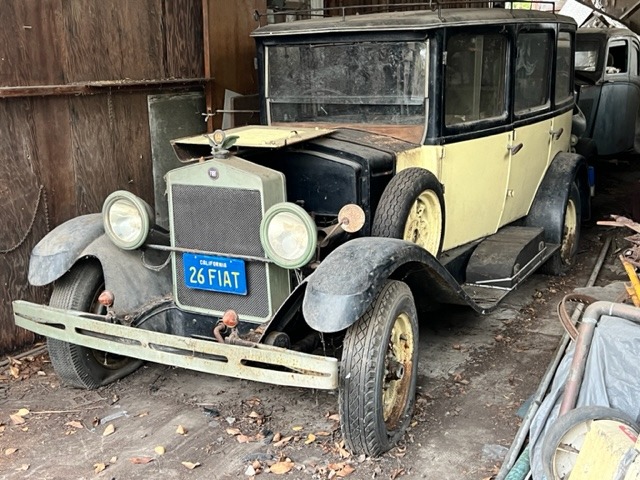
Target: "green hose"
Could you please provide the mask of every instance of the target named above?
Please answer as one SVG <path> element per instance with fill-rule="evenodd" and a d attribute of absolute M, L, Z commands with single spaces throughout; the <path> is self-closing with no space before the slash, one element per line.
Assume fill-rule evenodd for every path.
<path fill-rule="evenodd" d="M 505 480 L 524 480 L 530 470 L 529 446 L 527 446 L 522 453 L 508 474 L 505 478 Z"/>

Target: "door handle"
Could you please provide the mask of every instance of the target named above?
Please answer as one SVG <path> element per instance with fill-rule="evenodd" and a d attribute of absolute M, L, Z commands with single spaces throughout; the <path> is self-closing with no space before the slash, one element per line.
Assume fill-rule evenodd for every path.
<path fill-rule="evenodd" d="M 518 153 L 523 147 L 523 143 L 518 143 L 520 144 L 506 146 L 508 147 L 507 148 L 511 154 L 512 155 L 514 155 Z"/>
<path fill-rule="evenodd" d="M 565 129 L 561 128 L 557 130 L 550 130 L 549 134 L 550 133 L 554 141 L 557 141 L 562 135 Z"/>

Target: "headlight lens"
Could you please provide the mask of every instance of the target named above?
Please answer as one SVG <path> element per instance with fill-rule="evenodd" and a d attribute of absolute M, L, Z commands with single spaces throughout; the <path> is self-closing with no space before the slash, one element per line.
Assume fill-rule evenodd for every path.
<path fill-rule="evenodd" d="M 151 227 L 151 223 L 152 209 L 145 201 L 127 191 L 116 191 L 108 196 L 103 205 L 102 213 L 105 231 L 113 243 L 122 249 L 131 250 L 138 248 L 145 242 Z"/>
<path fill-rule="evenodd" d="M 314 255 L 317 243 L 317 231 L 315 223 L 306 211 L 298 205 L 291 203 L 281 203 L 271 207 L 266 213 L 261 223 L 261 241 L 268 257 L 278 265 L 285 268 L 298 268 L 308 263 Z"/>

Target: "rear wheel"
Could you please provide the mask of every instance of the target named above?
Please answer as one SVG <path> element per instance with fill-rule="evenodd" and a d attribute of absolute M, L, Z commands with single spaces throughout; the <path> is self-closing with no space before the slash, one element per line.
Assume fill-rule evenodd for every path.
<path fill-rule="evenodd" d="M 560 275 L 565 273 L 571 266 L 574 262 L 577 253 L 580 236 L 581 204 L 580 194 L 576 184 L 572 182 L 569 192 L 566 204 L 565 204 L 563 225 L 560 237 L 561 245 L 559 250 L 555 252 L 542 268 L 542 272 L 554 275 Z"/>
<path fill-rule="evenodd" d="M 47 342 L 50 358 L 55 371 L 65 384 L 79 388 L 94 389 L 121 378 L 137 369 L 142 363 L 142 361 L 69 343 L 58 339 L 49 338 Z M 101 266 L 97 263 L 82 263 L 75 266 L 56 283 L 51 297 L 50 306 L 63 309 L 101 314 L 105 313 L 104 307 L 98 303 L 98 297 L 104 289 L 104 281 Z"/>
<path fill-rule="evenodd" d="M 346 446 L 354 453 L 378 456 L 393 447 L 402 436 L 410 421 L 414 406 L 417 375 L 418 347 L 418 323 L 413 297 L 407 285 L 398 281 L 388 281 L 364 315 L 348 329 L 345 337 L 340 371 L 339 402 L 342 431 Z"/>
<path fill-rule="evenodd" d="M 422 168 L 409 168 L 399 172 L 390 182 L 383 193 L 376 211 L 372 227 L 372 235 L 376 236 L 403 239 L 421 246 L 435 256 L 441 252 L 444 233 L 444 202 L 441 184 L 431 172 Z"/>

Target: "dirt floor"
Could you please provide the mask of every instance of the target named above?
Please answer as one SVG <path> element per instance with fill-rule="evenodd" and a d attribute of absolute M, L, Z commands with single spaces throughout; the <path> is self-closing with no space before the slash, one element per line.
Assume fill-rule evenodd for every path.
<path fill-rule="evenodd" d="M 477 316 L 467 309 L 448 307 L 421 318 L 420 355 L 417 405 L 412 424 L 401 445 L 380 458 L 353 457 L 342 447 L 335 393 L 272 386 L 213 376 L 150 363 L 120 382 L 92 392 L 62 387 L 45 354 L 14 361 L 10 368 L 0 372 L 0 479 L 144 479 L 153 478 L 192 479 L 261 478 L 328 479 L 332 478 L 369 479 L 489 479 L 494 476 L 518 428 L 525 403 L 537 387 L 563 333 L 554 309 L 563 295 L 585 284 L 606 235 L 616 236 L 597 284 L 604 285 L 624 277 L 613 252 L 625 246 L 624 231 L 594 226 L 592 222 L 585 226 L 577 266 L 565 277 L 534 276 L 503 302 L 491 316 Z M 640 169 L 631 161 L 598 164 L 598 195 L 594 202 L 596 220 L 610 213 L 631 215 Z"/>

